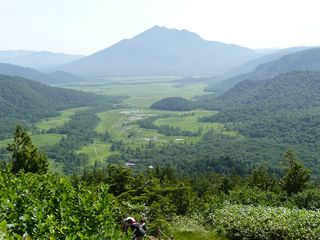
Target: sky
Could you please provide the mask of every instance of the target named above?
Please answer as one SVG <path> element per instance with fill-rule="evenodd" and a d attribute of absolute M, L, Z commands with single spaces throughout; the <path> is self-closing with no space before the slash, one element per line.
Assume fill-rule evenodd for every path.
<path fill-rule="evenodd" d="M 0 0 L 0 50 L 18 50 L 16 49 L 59 52 L 88 55 L 108 47 L 125 38 L 130 38 L 156 25 L 179 29 L 185 29 L 196 33 L 206 40 L 218 41 L 226 43 L 231 43 L 250 48 L 282 48 L 296 46 L 315 46 L 320 45 L 320 19 L 319 14 L 320 0 Z"/>

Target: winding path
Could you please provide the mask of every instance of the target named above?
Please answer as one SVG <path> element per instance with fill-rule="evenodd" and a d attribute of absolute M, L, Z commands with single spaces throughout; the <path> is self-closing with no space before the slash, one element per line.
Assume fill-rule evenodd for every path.
<path fill-rule="evenodd" d="M 96 139 L 94 139 L 93 147 L 96 155 L 100 160 L 101 161 L 103 161 L 102 156 L 98 154 L 95 144 L 96 143 Z"/>

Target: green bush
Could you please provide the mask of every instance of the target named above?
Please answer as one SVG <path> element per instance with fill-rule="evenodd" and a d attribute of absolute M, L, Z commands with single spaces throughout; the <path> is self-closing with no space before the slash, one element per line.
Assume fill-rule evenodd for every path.
<path fill-rule="evenodd" d="M 315 210 L 320 209 L 320 193 L 319 189 L 308 189 L 293 196 L 293 199 L 296 205 L 300 208 L 308 209 L 311 210 Z"/>
<path fill-rule="evenodd" d="M 0 170 L 0 219 L 6 221 L 7 225 L 6 233 L 11 236 L 17 234 L 21 236 L 26 233 L 33 239 L 121 239 L 121 233 L 117 224 L 114 209 L 115 203 L 113 198 L 108 193 L 107 187 L 103 186 L 92 188 L 84 187 L 80 185 L 73 187 L 67 178 L 51 175 L 39 175 L 28 173 L 21 173 L 20 176 L 15 176 L 8 172 Z"/>
<path fill-rule="evenodd" d="M 228 238 L 233 239 L 279 240 L 284 239 L 291 240 L 295 239 L 306 240 L 320 239 L 320 212 L 316 211 L 282 208 L 284 207 L 270 207 L 254 206 L 232 205 L 228 205 L 223 208 L 216 211 L 213 216 L 216 227 L 222 227 L 226 233 Z"/>

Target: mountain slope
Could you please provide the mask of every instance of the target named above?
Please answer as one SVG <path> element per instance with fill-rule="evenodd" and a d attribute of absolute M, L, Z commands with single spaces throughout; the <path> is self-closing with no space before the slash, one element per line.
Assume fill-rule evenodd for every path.
<path fill-rule="evenodd" d="M 42 118 L 56 115 L 58 110 L 77 107 L 90 107 L 102 104 L 114 104 L 118 99 L 105 96 L 92 94 L 73 90 L 52 87 L 22 78 L 3 75 L 0 75 L 0 134 L 2 139 L 4 133 L 10 132 L 16 121 L 21 121 L 34 122 L 39 120 Z"/>
<path fill-rule="evenodd" d="M 262 64 L 276 60 L 286 55 L 294 53 L 308 49 L 307 47 L 293 47 L 291 48 L 281 49 L 271 53 L 262 56 L 257 58 L 258 59 L 251 60 L 231 70 L 224 74 L 225 76 L 229 76 L 230 77 L 242 74 L 251 72 L 255 70 L 255 68 Z"/>
<path fill-rule="evenodd" d="M 242 74 L 228 79 L 215 86 L 208 87 L 207 90 L 222 90 L 229 89 L 237 83 L 247 79 L 257 81 L 265 80 L 274 78 L 280 74 L 292 71 L 308 70 L 315 71 L 320 71 L 320 48 L 313 48 L 286 55 L 276 60 L 266 63 L 257 66 L 255 70 L 249 73 Z"/>
<path fill-rule="evenodd" d="M 74 82 L 78 82 L 83 81 L 83 79 L 77 76 L 61 71 L 59 71 L 51 73 L 43 73 L 33 69 L 14 65 L 10 64 L 0 63 L 0 74 L 5 75 L 13 76 L 17 76 L 33 80 L 39 82 L 49 84 L 57 84 Z"/>
<path fill-rule="evenodd" d="M 38 69 L 42 69 L 55 67 L 64 64 L 74 61 L 83 57 L 82 55 L 74 55 L 59 53 L 55 53 L 44 51 L 39 52 L 17 51 L 15 54 L 15 51 L 11 51 L 3 52 L 3 56 L 7 55 L 7 57 L 2 57 L 1 59 L 1 50 L 0 53 L 0 62 L 4 63 L 8 63 L 25 67 L 28 67 Z"/>
<path fill-rule="evenodd" d="M 195 75 L 204 75 L 221 73 L 235 66 L 254 58 L 257 54 L 253 50 L 235 45 L 211 41 L 206 41 L 196 34 L 185 30 L 168 29 L 156 26 L 128 40 L 123 40 L 110 47 L 91 55 L 61 67 L 62 70 L 80 75 L 101 76 L 109 76 L 176 75 L 188 76 Z"/>
<path fill-rule="evenodd" d="M 320 72 L 302 71 L 293 71 L 295 72 L 284 73 L 270 80 L 258 81 L 253 81 L 247 80 L 239 83 L 234 87 L 214 101 L 211 102 L 211 106 L 206 106 L 220 112 L 216 115 L 202 119 L 205 121 L 216 121 L 226 123 L 231 123 L 233 129 L 248 137 L 260 138 L 265 137 L 289 144 L 295 144 L 304 145 L 311 152 L 320 147 L 319 141 L 320 139 Z"/>
<path fill-rule="evenodd" d="M 218 98 L 225 102 L 232 103 L 232 105 L 242 105 L 249 106 L 252 104 L 261 107 L 265 112 L 267 107 L 272 107 L 276 110 L 283 110 L 304 108 L 304 109 L 312 107 L 319 106 L 320 102 L 320 73 L 308 71 L 295 71 L 282 74 L 270 80 L 260 81 L 253 81 L 247 80 L 239 83 L 233 88 Z"/>

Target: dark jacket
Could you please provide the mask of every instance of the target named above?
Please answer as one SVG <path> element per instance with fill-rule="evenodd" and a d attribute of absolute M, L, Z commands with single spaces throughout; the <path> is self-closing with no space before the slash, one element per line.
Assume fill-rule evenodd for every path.
<path fill-rule="evenodd" d="M 145 232 L 143 228 L 140 224 L 136 223 L 134 223 L 130 226 L 133 231 L 134 235 L 137 237 L 143 237 L 145 234 Z"/>

